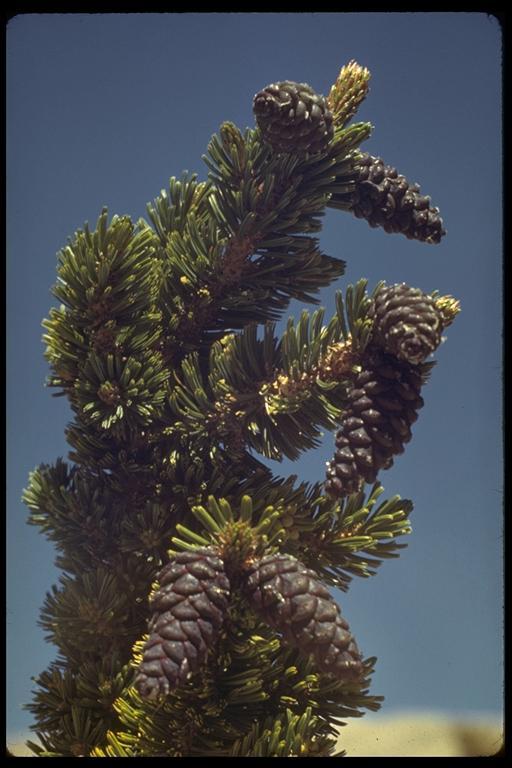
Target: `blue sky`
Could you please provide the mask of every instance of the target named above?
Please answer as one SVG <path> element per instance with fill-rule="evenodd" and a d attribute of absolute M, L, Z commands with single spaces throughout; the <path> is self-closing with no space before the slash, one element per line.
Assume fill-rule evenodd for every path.
<path fill-rule="evenodd" d="M 87 219 L 93 225 L 104 204 L 111 213 L 145 216 L 145 205 L 185 169 L 207 176 L 201 155 L 224 119 L 243 127 L 253 125 L 252 96 L 270 82 L 287 79 L 308 83 L 326 95 L 341 66 L 353 58 L 371 70 L 370 91 L 357 116 L 376 126 L 364 149 L 396 166 L 440 207 L 448 234 L 437 247 L 376 231 L 347 213 L 328 211 L 320 241 L 325 252 L 346 260 L 347 274 L 320 296 L 328 319 L 334 311 L 334 291 L 365 276 L 371 288 L 380 278 L 457 296 L 463 309 L 436 355 L 438 363 L 424 392 L 425 403 L 405 454 L 381 478 L 388 497 L 396 493 L 414 500 L 413 533 L 401 558 L 385 562 L 375 578 L 354 580 L 348 594 L 336 595 L 364 654 L 379 657 L 371 691 L 386 696 L 382 714 L 405 709 L 439 710 L 451 714 L 502 712 L 502 521 L 503 507 L 501 351 L 502 320 L 501 33 L 497 20 L 485 13 L 431 13 L 31 14 L 14 17 L 7 28 L 7 414 L 8 733 L 26 732 L 31 716 L 20 707 L 30 699 L 31 681 L 55 656 L 36 624 L 45 593 L 57 579 L 52 546 L 26 520 L 28 511 L 19 499 L 34 466 L 68 454 L 63 430 L 72 417 L 65 398 L 53 398 L 43 384 L 48 371 L 43 355 L 41 321 L 55 302 L 49 291 L 56 278 L 56 253 Z M 333 435 L 327 434 L 320 449 L 274 467 L 277 473 L 321 480 L 333 449 Z M 295 301 L 286 314 L 298 315 L 302 306 Z"/>

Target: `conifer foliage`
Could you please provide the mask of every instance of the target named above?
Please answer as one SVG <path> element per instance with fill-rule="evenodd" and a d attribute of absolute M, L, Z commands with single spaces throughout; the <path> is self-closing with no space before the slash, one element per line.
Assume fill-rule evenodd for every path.
<path fill-rule="evenodd" d="M 345 754 L 337 748 L 340 722 L 379 708 L 382 697 L 368 690 L 376 658 L 362 653 L 375 650 L 372 637 L 355 639 L 329 587 L 347 590 L 353 576 L 372 576 L 384 559 L 396 557 L 410 529 L 411 501 L 396 495 L 377 504 L 383 492 L 380 477 L 411 438 L 437 348 L 460 309 L 456 299 L 403 284 L 368 287 L 365 279 L 335 293 L 336 312 L 324 322 L 324 310 L 304 311 L 279 334 L 275 326 L 292 299 L 318 304 L 317 292 L 343 276 L 344 262 L 322 252 L 317 236 L 326 207 L 349 212 L 368 223 L 432 246 L 446 234 L 437 208 L 390 165 L 361 151 L 360 145 L 371 133 L 370 123 L 351 121 L 368 92 L 369 71 L 353 61 L 344 66 L 325 99 L 307 84 L 284 80 L 260 89 L 253 102 L 256 125 L 243 131 L 225 121 L 204 154 L 208 178 L 185 174 L 147 206 L 147 220 L 101 213 L 94 229 L 85 224 L 59 253 L 55 294 L 60 303 L 44 322 L 50 386 L 69 400 L 73 418 L 68 427 L 69 457 L 34 469 L 24 494 L 30 518 L 55 545 L 61 578 L 47 595 L 39 621 L 58 654 L 37 679 L 30 709 L 37 741 L 28 742 L 35 755 L 52 757 L 329 756 Z M 275 476 L 264 459 L 296 458 L 320 444 L 323 429 L 335 432 L 335 451 L 326 476 L 313 483 Z"/>

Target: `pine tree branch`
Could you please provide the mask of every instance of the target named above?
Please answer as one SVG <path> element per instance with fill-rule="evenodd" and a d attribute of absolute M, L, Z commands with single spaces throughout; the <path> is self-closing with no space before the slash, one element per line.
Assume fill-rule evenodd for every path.
<path fill-rule="evenodd" d="M 296 326 L 292 319 L 281 339 L 274 338 L 274 324 L 265 323 L 263 339 L 258 339 L 255 324 L 249 325 L 240 333 L 227 335 L 211 347 L 208 380 L 203 376 L 198 355 L 194 354 L 185 359 L 170 398 L 170 406 L 178 418 L 169 429 L 196 436 L 206 446 L 221 443 L 234 455 L 242 455 L 245 448 L 253 449 L 270 458 L 297 457 L 300 451 L 317 445 L 320 436 L 319 427 L 333 428 L 343 408 L 346 385 L 357 371 L 361 353 L 368 342 L 371 325 L 365 317 L 370 304 L 363 282 L 347 290 L 347 318 L 341 296 L 338 300 L 338 310 L 327 326 L 322 326 L 323 310 L 318 310 L 311 316 L 305 310 Z"/>
<path fill-rule="evenodd" d="M 277 319 L 292 297 L 314 302 L 316 292 L 343 273 L 343 262 L 321 254 L 309 233 L 318 231 L 321 225 L 319 219 L 331 194 L 343 187 L 342 178 L 351 171 L 351 151 L 369 134 L 369 126 L 362 124 L 337 133 L 326 153 L 299 161 L 293 156 L 273 155 L 262 141 L 258 130 L 247 130 L 244 136 L 232 123 L 224 123 L 219 135 L 212 138 L 205 160 L 210 168 L 210 181 L 203 187 L 197 205 L 190 204 L 186 223 L 174 213 L 175 207 L 183 208 L 182 199 L 193 200 L 193 193 L 187 190 L 197 183 L 171 180 L 171 193 L 159 196 L 151 210 L 151 218 L 164 244 L 166 272 L 165 300 L 172 309 L 173 318 L 166 345 L 166 358 L 174 361 L 198 346 L 209 345 L 228 328 L 241 329 L 249 322 Z M 171 229 L 178 217 L 180 223 L 177 230 Z"/>

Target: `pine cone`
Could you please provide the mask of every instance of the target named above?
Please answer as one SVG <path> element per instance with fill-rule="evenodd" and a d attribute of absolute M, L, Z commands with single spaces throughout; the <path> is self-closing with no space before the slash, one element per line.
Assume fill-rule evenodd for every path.
<path fill-rule="evenodd" d="M 161 694 L 167 695 L 171 687 L 183 683 L 205 660 L 208 652 L 217 638 L 221 627 L 226 609 L 230 586 L 224 571 L 224 565 L 213 546 L 179 553 L 158 575 L 159 588 L 151 599 L 150 606 L 154 612 L 149 624 L 149 638 L 144 648 L 143 657 L 135 683 L 140 695 L 152 699 Z"/>
<path fill-rule="evenodd" d="M 366 96 L 368 92 L 368 81 L 370 77 L 369 70 L 361 66 L 351 59 L 348 64 L 341 68 L 337 79 L 331 88 L 327 99 L 327 103 L 332 112 L 335 124 L 343 126 L 353 117 L 359 106 Z"/>
<path fill-rule="evenodd" d="M 286 643 L 300 648 L 303 652 L 312 654 L 321 670 L 332 673 L 341 679 L 359 678 L 363 670 L 361 655 L 345 621 L 325 585 L 318 580 L 316 574 L 292 556 L 281 554 L 272 554 L 264 557 L 252 566 L 246 582 L 247 593 L 251 604 L 266 622 L 280 633 Z"/>
<path fill-rule="evenodd" d="M 449 295 L 439 296 L 435 299 L 435 305 L 438 312 L 441 314 L 443 329 L 452 324 L 460 310 L 460 301 Z"/>
<path fill-rule="evenodd" d="M 376 349 L 370 349 L 363 361 L 363 369 L 356 377 L 348 398 L 348 403 L 335 438 L 336 448 L 334 458 L 328 465 L 325 491 L 336 498 L 359 491 L 363 483 L 375 483 L 379 470 L 392 467 L 394 455 L 402 453 L 404 444 L 411 440 L 411 427 L 417 418 L 417 411 L 424 405 L 420 393 L 423 381 L 421 367 L 414 367 Z"/>
<path fill-rule="evenodd" d="M 417 288 L 412 288 L 403 283 L 389 286 L 384 286 L 377 291 L 369 314 L 374 320 L 372 343 L 377 344 L 386 352 L 414 366 L 422 362 L 440 345 L 443 326 L 443 316 L 434 299 Z"/>
<path fill-rule="evenodd" d="M 264 138 L 277 152 L 302 153 L 315 153 L 325 149 L 333 137 L 333 118 L 324 97 L 318 94 L 307 84 L 284 81 L 266 87 L 255 95 L 253 105 L 256 121 Z"/>
<path fill-rule="evenodd" d="M 366 219 L 372 227 L 382 226 L 386 232 L 393 233 L 400 232 L 410 239 L 414 239 L 429 243 L 438 243 L 446 233 L 437 207 L 430 207 L 430 197 L 419 195 L 420 187 L 416 184 L 410 184 L 403 175 L 399 175 L 396 169 L 383 163 L 382 159 L 363 153 L 357 159 L 355 166 L 355 188 L 351 200 L 351 209 L 356 217 Z"/>

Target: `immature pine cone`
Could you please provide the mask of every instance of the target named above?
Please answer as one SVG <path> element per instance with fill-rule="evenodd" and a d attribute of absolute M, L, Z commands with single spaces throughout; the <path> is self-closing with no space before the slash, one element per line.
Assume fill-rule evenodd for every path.
<path fill-rule="evenodd" d="M 446 233 L 437 207 L 430 207 L 430 197 L 419 195 L 420 187 L 416 184 L 410 184 L 403 175 L 399 175 L 396 169 L 385 164 L 382 159 L 363 153 L 355 161 L 355 189 L 352 195 L 352 211 L 356 217 L 366 219 L 372 227 L 383 227 L 386 232 L 393 233 L 400 232 L 410 239 L 414 239 L 429 243 L 438 243 Z"/>
<path fill-rule="evenodd" d="M 254 608 L 268 624 L 279 632 L 286 643 L 298 647 L 305 653 L 313 655 L 320 669 L 331 673 L 341 679 L 358 679 L 363 671 L 361 655 L 345 621 L 326 587 L 317 578 L 316 574 L 292 556 L 281 554 L 272 554 L 264 557 L 253 565 L 248 575 L 246 586 L 249 599 Z"/>
<path fill-rule="evenodd" d="M 218 636 L 227 606 L 230 584 L 224 572 L 224 565 L 213 546 L 179 553 L 158 575 L 159 588 L 151 599 L 150 606 L 154 612 L 149 625 L 149 638 L 144 648 L 142 661 L 135 682 L 136 687 L 141 695 L 150 699 L 156 698 L 161 694 L 167 695 L 171 686 L 176 686 L 186 681 L 190 674 L 200 667 Z"/>
<path fill-rule="evenodd" d="M 369 349 L 363 361 L 363 369 L 356 377 L 349 393 L 347 407 L 341 418 L 340 427 L 336 434 L 335 441 L 336 448 L 333 460 L 328 465 L 325 491 L 336 498 L 359 491 L 363 483 L 375 483 L 379 470 L 391 467 L 393 463 L 393 456 L 403 452 L 404 446 L 411 438 L 411 425 L 417 420 L 417 412 L 424 405 L 420 392 L 423 381 L 421 367 L 414 367 L 376 349 Z"/>
<path fill-rule="evenodd" d="M 370 71 L 363 67 L 352 59 L 348 64 L 341 68 L 337 79 L 331 89 L 327 98 L 327 103 L 333 114 L 334 121 L 337 125 L 344 126 L 355 114 L 359 106 L 366 96 L 368 92 L 368 81 L 370 77 Z"/>
<path fill-rule="evenodd" d="M 278 152 L 299 153 L 315 153 L 325 149 L 333 137 L 333 118 L 324 97 L 318 94 L 307 84 L 285 81 L 274 84 L 270 84 L 255 95 L 253 105 L 256 121 L 262 133 L 263 138 Z"/>
<path fill-rule="evenodd" d="M 443 328 L 443 316 L 434 299 L 417 288 L 412 288 L 403 283 L 394 285 L 381 287 L 376 293 L 369 315 L 374 321 L 372 341 L 386 352 L 404 361 L 415 365 L 422 362 L 437 349 L 441 341 L 441 335 Z"/>

